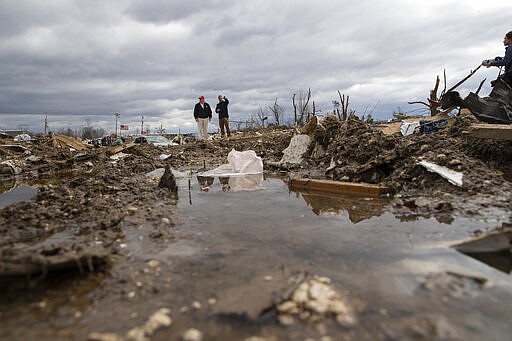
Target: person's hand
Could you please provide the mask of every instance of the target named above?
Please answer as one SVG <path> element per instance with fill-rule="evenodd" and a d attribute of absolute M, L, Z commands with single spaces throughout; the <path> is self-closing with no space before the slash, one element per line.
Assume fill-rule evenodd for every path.
<path fill-rule="evenodd" d="M 196 117 L 195 121 L 198 122 L 198 119 Z"/>
<path fill-rule="evenodd" d="M 484 60 L 482 63 L 482 65 L 488 68 L 492 65 L 491 64 L 490 60 Z"/>

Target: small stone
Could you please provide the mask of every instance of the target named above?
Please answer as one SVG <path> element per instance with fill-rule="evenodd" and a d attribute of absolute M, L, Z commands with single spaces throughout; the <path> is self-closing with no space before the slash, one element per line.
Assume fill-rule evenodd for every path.
<path fill-rule="evenodd" d="M 329 305 L 329 309 L 332 313 L 337 314 L 348 314 L 350 311 L 348 307 L 343 301 L 339 300 L 334 300 L 336 301 L 331 301 Z"/>
<path fill-rule="evenodd" d="M 277 306 L 277 308 L 278 312 L 283 313 L 295 314 L 298 313 L 298 308 L 296 303 L 292 301 L 286 301 Z"/>
<path fill-rule="evenodd" d="M 129 206 L 128 205 L 127 210 L 129 214 L 133 214 L 138 211 L 138 208 L 133 206 Z"/>
<path fill-rule="evenodd" d="M 127 296 L 129 297 L 127 298 L 131 298 L 130 299 L 135 297 L 136 295 L 137 294 L 133 291 L 132 291 L 130 292 L 129 292 Z"/>
<path fill-rule="evenodd" d="M 170 316 L 171 310 L 168 308 L 161 308 L 150 317 L 144 326 L 144 330 L 147 335 L 152 335 L 158 329 L 162 327 L 167 327 L 172 324 L 172 320 Z"/>
<path fill-rule="evenodd" d="M 196 329 L 192 328 L 190 329 L 189 329 L 183 333 L 182 338 L 183 341 L 201 341 L 203 338 L 203 333 Z"/>
<path fill-rule="evenodd" d="M 284 315 L 279 315 L 278 318 L 279 323 L 280 323 L 285 326 L 288 326 L 293 324 L 294 323 L 294 319 L 293 316 L 286 314 L 282 314 Z"/>
<path fill-rule="evenodd" d="M 321 283 L 329 285 L 331 284 L 331 279 L 330 279 L 327 277 L 315 277 L 315 280 Z"/>
<path fill-rule="evenodd" d="M 192 307 L 197 310 L 201 309 L 202 307 L 201 303 L 197 301 L 195 301 L 192 303 Z"/>
<path fill-rule="evenodd" d="M 169 225 L 170 223 L 170 219 L 165 217 L 161 219 L 162 221 L 162 223 Z"/>
<path fill-rule="evenodd" d="M 309 297 L 308 296 L 309 284 L 305 282 L 299 285 L 299 286 L 295 291 L 292 296 L 292 300 L 298 303 L 303 303 L 307 301 Z"/>
<path fill-rule="evenodd" d="M 448 165 L 453 166 L 457 166 L 462 164 L 462 161 L 458 159 L 453 159 L 449 161 L 448 164 Z"/>
<path fill-rule="evenodd" d="M 272 281 L 273 279 L 273 277 L 271 276 L 265 276 L 264 279 L 266 281 Z"/>
<path fill-rule="evenodd" d="M 160 262 L 156 260 L 152 260 L 148 261 L 148 266 L 152 268 L 158 267 L 160 264 Z"/>
<path fill-rule="evenodd" d="M 217 299 L 215 298 L 209 298 L 207 301 L 207 302 L 209 305 L 213 305 L 217 303 Z"/>

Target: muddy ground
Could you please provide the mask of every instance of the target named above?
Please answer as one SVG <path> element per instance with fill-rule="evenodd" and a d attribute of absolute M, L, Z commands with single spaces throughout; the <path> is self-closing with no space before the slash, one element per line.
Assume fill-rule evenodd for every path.
<path fill-rule="evenodd" d="M 268 128 L 257 131 L 240 132 L 231 138 L 160 148 L 149 145 L 73 148 L 65 144 L 57 147 L 52 136 L 41 136 L 28 143 L 16 143 L 4 137 L 0 142 L 0 155 L 2 178 L 2 192 L 25 184 L 37 188 L 38 194 L 30 200 L 9 205 L 0 210 L 0 313 L 1 339 L 149 339 L 160 334 L 151 329 L 133 331 L 135 326 L 142 326 L 153 313 L 141 300 L 137 305 L 139 313 L 126 318 L 123 303 L 134 295 L 134 290 L 153 297 L 163 293 L 179 296 L 179 292 L 172 292 L 158 262 L 148 263 L 133 260 L 125 248 L 127 231 L 136 230 L 151 244 L 168 244 L 180 238 L 174 213 L 177 197 L 168 188 L 158 188 L 158 181 L 147 178 L 146 173 L 168 165 L 174 170 L 193 173 L 225 164 L 230 150 L 253 150 L 263 159 L 266 176 L 301 177 L 379 184 L 389 187 L 393 213 L 405 220 L 417 217 L 433 217 L 441 222 L 449 222 L 459 216 L 496 221 L 496 228 L 506 228 L 512 220 L 512 183 L 505 178 L 512 172 L 512 143 L 470 138 L 463 133 L 474 120 L 469 116 L 458 116 L 449 128 L 430 134 L 403 137 L 399 134 L 384 135 L 380 128 L 355 119 L 343 123 L 330 116 L 309 132 L 313 141 L 300 164 L 276 167 L 296 130 L 287 128 Z M 111 318 L 123 320 L 109 335 L 94 329 L 96 305 L 111 307 Z M 423 159 L 463 173 L 463 185 L 458 187 L 418 164 Z M 60 310 L 60 303 L 78 299 L 80 291 L 88 292 L 85 302 L 75 302 L 78 308 L 72 311 Z M 166 326 L 168 312 L 162 310 L 156 318 L 158 326 Z M 225 331 L 217 331 L 204 339 L 220 339 Z M 12 312 L 27 312 L 32 317 L 14 316 Z M 24 322 L 35 324 L 34 328 L 25 328 Z M 44 321 L 51 315 L 51 329 Z M 266 315 L 266 319 L 276 320 L 275 314 Z M 158 157 L 163 154 L 170 156 L 164 160 Z M 343 320 L 350 325 L 350 315 Z"/>

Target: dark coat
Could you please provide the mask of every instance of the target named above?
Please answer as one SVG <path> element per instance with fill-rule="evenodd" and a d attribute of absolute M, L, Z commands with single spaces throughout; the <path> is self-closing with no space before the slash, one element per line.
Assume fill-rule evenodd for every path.
<path fill-rule="evenodd" d="M 227 118 L 229 117 L 228 112 L 228 107 L 229 101 L 228 99 L 224 97 L 224 101 L 217 103 L 216 107 L 216 111 L 218 114 L 219 119 L 223 118 Z"/>
<path fill-rule="evenodd" d="M 491 62 L 491 66 L 505 66 L 505 68 L 504 72 L 507 73 L 511 73 L 512 71 L 512 45 L 508 45 L 506 48 L 504 57 L 496 57 L 494 61 Z"/>
<path fill-rule="evenodd" d="M 201 105 L 199 101 L 198 103 L 196 103 L 194 110 L 194 119 L 203 118 L 207 118 L 211 119 L 212 117 L 212 112 L 211 108 L 208 103 L 204 102 L 204 109 Z"/>

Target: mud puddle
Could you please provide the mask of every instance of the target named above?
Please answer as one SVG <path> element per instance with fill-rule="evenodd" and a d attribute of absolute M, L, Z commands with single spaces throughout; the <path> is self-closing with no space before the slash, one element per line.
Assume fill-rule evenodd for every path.
<path fill-rule="evenodd" d="M 189 192 L 184 181 L 180 184 L 178 207 L 179 229 L 183 232 L 182 240 L 160 251 L 147 250 L 140 254 L 166 264 L 172 264 L 175 272 L 173 287 L 179 292 L 182 306 L 173 308 L 179 315 L 174 317 L 176 324 L 170 335 L 181 335 L 187 326 L 197 328 L 213 339 L 227 339 L 240 340 L 250 336 L 283 339 L 329 336 L 335 339 L 346 337 L 355 339 L 389 337 L 403 339 L 420 337 L 469 339 L 483 337 L 487 339 L 502 339 L 510 329 L 502 314 L 512 309 L 496 302 L 512 298 L 512 287 L 509 277 L 450 248 L 451 244 L 466 237 L 472 231 L 486 228 L 485 223 L 468 219 L 457 219 L 450 224 L 443 224 L 433 219 L 422 218 L 412 221 L 402 221 L 390 213 L 389 202 L 384 199 L 291 192 L 282 180 L 266 179 L 256 186 L 252 180 L 251 191 L 231 191 L 225 179 L 211 178 L 206 181 L 200 178 L 198 184 L 194 178 Z M 289 326 L 278 325 L 274 314 L 265 313 L 282 290 L 290 286 L 289 279 L 298 273 L 330 277 L 334 287 L 346 297 L 355 310 L 358 322 L 351 328 L 342 327 L 328 318 L 317 324 L 306 323 L 296 320 Z M 481 278 L 485 278 L 485 285 L 480 285 Z"/>
<path fill-rule="evenodd" d="M 214 178 L 205 179 L 194 177 L 177 179 L 179 188 L 178 201 L 158 200 L 153 206 L 161 210 L 176 208 L 177 223 L 175 239 L 153 239 L 145 237 L 144 228 L 124 228 L 124 238 L 118 240 L 119 255 L 109 272 L 65 279 L 50 278 L 28 296 L 11 297 L 0 311 L 3 331 L 0 336 L 13 339 L 18 338 L 86 339 L 91 332 L 112 333 L 123 336 L 134 327 L 142 325 L 158 308 L 171 308 L 172 325 L 157 331 L 150 340 L 178 340 L 190 328 L 201 330 L 204 340 L 242 340 L 254 336 L 269 340 L 294 340 L 330 338 L 334 340 L 391 339 L 472 339 L 501 340 L 507 338 L 511 330 L 507 317 L 511 312 L 512 285 L 509 275 L 452 249 L 450 245 L 465 239 L 472 231 L 495 227 L 492 222 L 455 218 L 449 225 L 430 218 L 405 219 L 392 213 L 390 203 L 384 199 L 292 192 L 281 178 L 251 179 L 249 191 L 236 186 L 244 181 Z M 329 313 L 315 321 L 297 317 L 285 324 L 279 322 L 275 306 L 297 283 L 295 279 L 316 276 L 330 279 L 331 285 L 354 311 L 355 322 L 349 326 L 340 325 Z"/>

